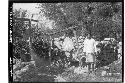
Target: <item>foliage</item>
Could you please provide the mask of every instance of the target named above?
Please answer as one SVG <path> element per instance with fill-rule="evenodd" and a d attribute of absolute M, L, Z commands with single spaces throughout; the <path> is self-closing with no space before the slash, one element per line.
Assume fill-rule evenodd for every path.
<path fill-rule="evenodd" d="M 83 3 L 82 2 L 78 3 L 76 2 L 72 3 L 68 2 L 70 3 L 60 3 L 58 6 L 58 3 L 54 3 L 54 4 L 49 3 L 43 4 L 45 6 L 43 6 L 46 11 L 45 14 L 49 17 L 51 18 L 49 19 L 53 19 L 57 22 L 57 26 L 58 25 L 60 25 L 60 23 L 58 24 L 59 21 L 61 22 L 61 26 L 62 25 L 66 25 L 62 28 L 68 28 L 70 26 L 75 26 L 73 25 L 79 26 L 79 23 L 81 23 L 84 28 L 85 28 L 94 35 L 98 37 L 99 36 L 100 36 L 99 38 L 103 39 L 105 37 L 109 37 L 110 33 L 114 33 L 112 34 L 116 35 L 116 33 L 123 27 L 115 26 L 120 24 L 119 23 L 117 24 L 112 21 L 112 18 L 116 15 L 118 14 L 119 15 L 122 10 L 121 4 L 120 6 L 119 3 L 112 3 L 108 2 L 104 3 L 96 2 L 98 3 L 87 3 L 89 2 Z M 59 20 L 63 20 L 64 21 L 61 21 Z M 60 28 L 59 26 L 58 28 Z"/>
<path fill-rule="evenodd" d="M 19 9 L 20 10 L 13 10 L 13 29 L 12 27 L 13 33 L 13 56 L 15 56 L 15 58 L 21 58 L 23 62 L 24 61 L 29 61 L 30 59 L 29 50 L 30 52 L 27 40 L 27 38 L 25 38 L 29 36 L 27 35 L 26 35 L 27 29 L 27 27 L 23 20 L 17 20 L 17 18 L 22 18 L 26 17 L 26 13 L 27 11 Z"/>
<path fill-rule="evenodd" d="M 116 50 L 114 53 L 114 49 L 111 47 L 114 47 L 113 44 L 109 44 L 105 46 L 104 47 L 104 43 L 101 47 L 101 52 L 97 55 L 97 59 L 99 62 L 99 64 L 98 62 L 96 66 L 97 68 L 105 66 L 110 64 L 118 59 L 117 54 L 118 56 L 118 52 Z"/>
<path fill-rule="evenodd" d="M 117 33 L 121 33 L 122 29 L 122 27 L 119 21 L 121 21 L 121 19 L 119 18 L 117 18 L 117 23 L 116 23 L 111 19 L 115 16 L 120 15 L 121 10 L 122 12 L 121 6 L 116 3 L 112 5 L 110 4 L 112 3 L 61 3 L 60 5 L 56 3 L 52 4 L 53 3 L 47 3 L 43 4 L 43 2 L 41 6 L 40 4 L 40 10 L 43 6 L 45 15 L 50 19 L 53 19 L 57 24 L 57 31 L 60 29 L 65 29 L 71 26 L 77 26 L 77 29 L 82 30 L 78 28 L 80 27 L 81 29 L 83 26 L 84 30 L 90 31 L 92 35 L 94 35 L 100 38 L 100 39 L 104 39 L 105 37 L 109 37 L 112 33 L 113 35 L 114 38 L 116 34 Z M 52 62 L 50 66 L 49 60 L 50 44 L 49 42 L 45 40 L 49 36 L 46 36 L 38 30 L 37 31 L 37 26 L 32 26 L 30 30 L 25 28 L 27 28 L 27 27 L 22 20 L 16 20 L 15 17 L 22 17 L 21 18 L 25 17 L 26 11 L 22 11 L 24 12 L 22 15 L 23 16 L 19 16 L 21 11 L 22 10 L 15 10 L 13 16 L 14 14 L 14 20 L 13 18 L 14 23 L 13 28 L 13 48 L 14 56 L 19 57 L 17 58 L 28 56 L 26 55 L 30 55 L 30 50 L 28 45 L 29 43 L 27 41 L 30 36 L 33 36 L 30 38 L 34 41 L 30 42 L 32 43 L 32 47 L 34 54 L 36 54 L 38 56 L 36 62 L 37 63 L 41 64 L 43 66 L 39 69 L 32 68 L 28 68 L 32 70 L 30 70 L 24 74 L 23 72 L 22 77 L 22 81 L 44 81 L 42 80 L 46 81 L 49 79 L 41 79 L 46 76 L 40 76 L 39 77 L 38 72 L 43 73 L 45 73 L 45 70 L 47 75 L 50 71 L 52 74 L 57 73 L 55 74 L 62 73 L 65 68 L 65 63 L 68 63 L 69 61 L 66 57 L 64 53 L 62 52 L 57 48 L 53 46 L 51 47 L 54 49 L 51 49 L 51 59 L 53 63 Z M 105 62 L 106 62 L 110 60 L 111 62 L 108 62 L 108 64 L 112 62 L 114 61 L 112 57 L 113 57 L 114 57 L 114 53 L 112 51 L 108 50 L 109 52 L 105 49 L 100 56 L 102 58 L 103 56 L 103 60 L 101 59 L 99 59 Z M 48 62 L 47 65 L 49 64 L 50 68 L 49 70 L 45 65 L 44 61 Z M 78 78 L 83 76 L 76 76 L 76 78 L 74 77 L 72 77 L 72 80 L 74 80 Z M 31 34 L 27 35 L 27 32 Z M 25 58 L 24 59 L 24 61 L 27 61 Z M 110 55 L 111 57 L 106 57 Z M 70 75 L 71 77 L 72 75 L 72 74 Z M 108 54 L 103 54 L 106 53 Z M 118 69 L 120 68 L 115 68 Z"/>
<path fill-rule="evenodd" d="M 42 58 L 43 57 L 47 57 L 48 56 L 49 58 L 49 47 L 50 47 L 48 43 L 41 40 L 42 41 L 37 41 L 33 43 L 32 42 L 32 47 L 34 51 L 38 56 Z"/>

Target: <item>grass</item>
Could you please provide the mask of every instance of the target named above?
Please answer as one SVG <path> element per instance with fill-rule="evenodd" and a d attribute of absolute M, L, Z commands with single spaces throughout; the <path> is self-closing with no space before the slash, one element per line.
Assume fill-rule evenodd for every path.
<path fill-rule="evenodd" d="M 20 78 L 15 79 L 22 82 L 53 82 L 55 81 L 54 77 L 55 79 L 57 75 L 58 78 L 58 74 L 60 76 L 68 82 L 121 82 L 122 80 L 122 62 L 116 63 L 118 62 L 111 63 L 113 64 L 108 65 L 109 69 L 110 70 L 106 70 L 105 68 L 105 67 L 98 68 L 95 72 L 95 74 L 90 74 L 88 75 L 87 73 L 79 74 L 74 73 L 74 71 L 75 67 L 71 67 L 66 69 L 65 68 L 60 66 L 60 67 L 55 68 L 49 65 L 47 66 L 49 67 L 45 66 L 45 63 L 43 66 L 41 65 L 40 64 L 40 61 L 36 61 L 39 62 L 39 64 L 37 65 L 40 65 L 35 67 L 33 64 L 32 64 L 28 66 L 28 70 L 24 72 L 23 72 L 18 76 L 22 77 Z M 103 71 L 105 70 L 108 72 L 113 73 L 121 73 L 118 75 L 111 75 L 111 76 L 109 75 L 101 76 L 102 71 Z M 41 61 L 41 64 L 42 64 L 45 62 Z M 19 66 L 22 67 L 24 68 L 24 64 L 23 66 Z M 19 69 L 21 69 L 20 67 Z"/>

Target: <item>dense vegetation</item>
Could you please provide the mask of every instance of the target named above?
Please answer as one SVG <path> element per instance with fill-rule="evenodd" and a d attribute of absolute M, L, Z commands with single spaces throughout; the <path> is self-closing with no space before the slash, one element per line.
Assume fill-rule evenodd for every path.
<path fill-rule="evenodd" d="M 56 23 L 56 27 L 54 31 L 53 30 L 50 32 L 59 31 L 68 28 L 72 26 L 77 26 L 76 30 L 78 34 L 82 32 L 86 33 L 86 31 L 91 33 L 91 35 L 102 40 L 107 37 L 113 37 L 117 39 L 117 34 L 122 34 L 122 4 L 118 2 L 116 3 L 103 3 L 97 2 L 91 3 L 85 2 L 87 3 L 78 2 L 80 3 L 52 3 L 45 3 L 39 4 L 39 8 L 43 12 L 42 7 L 45 9 L 44 12 L 47 18 L 54 20 Z M 36 54 L 40 60 L 41 59 L 48 60 L 50 57 L 49 58 L 49 53 L 50 51 L 51 50 L 51 61 L 56 63 L 60 58 L 62 62 L 58 62 L 61 65 L 59 66 L 64 66 L 66 60 L 68 62 L 64 53 L 55 46 L 52 46 L 52 48 L 54 49 L 50 49 L 50 41 L 44 39 L 49 39 L 48 35 L 44 35 L 47 33 L 42 34 L 40 30 L 37 29 L 41 28 L 41 29 L 45 27 L 30 25 L 32 26 L 27 29 L 27 27 L 28 27 L 23 20 L 18 20 L 15 18 L 20 16 L 19 15 L 22 10 L 15 10 L 13 16 L 13 56 L 14 56 L 19 59 L 20 57 L 23 62 L 29 62 L 31 58 L 30 54 L 31 55 Z M 113 53 L 115 52 L 110 48 L 109 49 L 107 45 L 107 48 L 101 48 L 103 49 L 99 56 L 98 54 L 98 60 L 99 58 L 101 64 L 98 65 L 99 67 L 103 65 L 107 65 L 111 63 L 115 60 L 117 60 L 117 56 L 116 58 L 117 53 Z M 24 10 L 22 14 L 21 18 L 24 18 L 27 11 Z M 29 46 L 29 42 L 31 43 L 31 46 Z M 57 34 L 53 35 L 51 36 L 53 37 Z M 106 57 L 109 56 L 110 54 L 110 57 Z M 29 40 L 30 37 L 30 41 L 27 40 Z"/>

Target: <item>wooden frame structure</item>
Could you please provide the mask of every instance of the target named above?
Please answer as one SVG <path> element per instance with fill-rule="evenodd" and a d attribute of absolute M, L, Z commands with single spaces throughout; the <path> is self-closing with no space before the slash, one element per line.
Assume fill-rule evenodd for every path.
<path fill-rule="evenodd" d="M 41 32 L 44 33 L 46 36 L 47 34 L 50 38 L 50 46 L 51 44 L 49 54 L 50 60 L 51 62 L 51 54 L 52 40 L 52 35 L 62 32 L 64 32 L 70 29 L 73 29 L 77 27 L 78 26 L 72 26 L 74 27 L 70 27 L 56 32 L 51 33 L 47 33 Z M 30 23 L 28 24 L 29 28 L 27 29 L 31 29 L 31 23 L 32 21 L 37 22 L 41 21 L 40 20 L 36 20 L 32 19 L 33 17 L 33 13 L 30 19 L 28 18 L 14 18 L 15 20 L 28 21 Z M 32 51 L 32 47 L 30 35 L 28 39 L 29 44 L 30 52 L 31 50 Z M 76 31 L 74 31 L 75 38 L 77 42 L 77 47 L 78 45 L 78 39 L 76 33 Z M 34 55 L 31 54 L 31 60 L 34 60 Z M 78 54 L 79 49 L 78 49 L 76 54 Z M 32 53 L 32 52 L 31 52 L 31 53 Z"/>

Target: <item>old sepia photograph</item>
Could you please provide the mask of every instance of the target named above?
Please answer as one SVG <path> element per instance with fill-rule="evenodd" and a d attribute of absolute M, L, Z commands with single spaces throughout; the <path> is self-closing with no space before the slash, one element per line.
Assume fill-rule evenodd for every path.
<path fill-rule="evenodd" d="M 123 27 L 124 29 L 123 22 L 124 15 L 123 8 L 123 2 L 80 2 L 53 2 L 47 3 L 49 2 L 35 3 L 18 3 L 14 2 L 9 4 L 9 46 L 10 44 L 9 51 L 9 81 L 11 82 L 34 82 L 32 83 L 39 82 L 114 82 L 123 82 L 123 74 L 124 76 L 123 65 L 124 61 L 122 49 L 123 47 L 123 36 L 124 32 Z"/>

